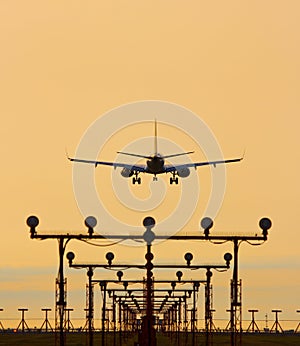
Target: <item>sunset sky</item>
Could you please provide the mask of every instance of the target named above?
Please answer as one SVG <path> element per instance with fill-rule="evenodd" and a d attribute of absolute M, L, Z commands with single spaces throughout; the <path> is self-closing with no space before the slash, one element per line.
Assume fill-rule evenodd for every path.
<path fill-rule="evenodd" d="M 54 283 L 58 268 L 57 243 L 52 240 L 39 241 L 30 239 L 26 219 L 32 213 L 40 218 L 39 231 L 86 231 L 73 191 L 72 176 L 73 165 L 66 159 L 65 148 L 74 156 L 81 138 L 90 125 L 110 110 L 125 104 L 146 100 L 159 100 L 179 105 L 198 115 L 214 134 L 225 158 L 240 157 L 246 148 L 244 161 L 227 167 L 226 193 L 213 230 L 224 233 L 257 233 L 259 218 L 269 216 L 273 223 L 268 241 L 262 246 L 240 245 L 240 277 L 243 282 L 243 317 L 249 318 L 248 308 L 260 309 L 257 318 L 263 320 L 266 313 L 273 320 L 272 309 L 282 309 L 281 319 L 299 319 L 300 261 L 299 201 L 300 189 L 299 125 L 300 103 L 300 1 L 259 0 L 245 1 L 160 0 L 150 1 L 59 1 L 55 0 L 33 1 L 0 1 L 0 91 L 1 137 L 1 195 L 2 225 L 0 275 L 0 307 L 4 308 L 3 317 L 18 318 L 18 307 L 29 307 L 28 316 L 37 317 L 42 315 L 40 309 L 49 306 L 54 308 Z M 167 242 L 153 247 L 156 263 L 183 263 L 184 252 L 194 252 L 195 263 L 222 262 L 223 254 L 232 250 L 231 244 L 215 245 L 199 242 L 181 244 Z M 106 251 L 112 250 L 119 262 L 144 262 L 144 248 L 123 246 L 99 248 L 70 241 L 68 248 L 76 253 L 78 261 L 104 261 Z M 86 275 L 84 271 L 71 270 L 66 267 L 69 294 L 68 305 L 75 308 L 74 315 L 83 316 Z M 213 273 L 215 318 L 228 318 L 230 273 Z M 206 160 L 191 138 L 160 125 L 158 134 L 169 139 L 185 150 L 196 150 L 189 160 Z M 108 206 L 114 191 L 110 188 L 111 168 L 97 166 L 95 181 L 97 186 L 106 185 L 98 194 Z M 113 136 L 103 149 L 102 159 L 113 161 L 117 158 L 116 151 L 126 146 L 129 137 L 125 130 Z M 193 172 L 204 194 L 210 190 L 210 169 L 206 167 Z M 148 197 L 151 178 L 141 177 L 146 182 L 137 189 L 124 179 L 118 181 L 142 198 Z M 199 200 L 199 207 L 181 232 L 186 233 L 198 231 L 202 207 Z M 153 134 L 153 126 L 147 118 L 147 123 L 132 135 L 131 141 Z M 140 227 L 145 213 L 133 212 L 128 215 L 130 224 Z M 176 186 L 169 186 L 167 178 L 162 177 L 166 184 L 166 198 L 177 197 Z M 95 278 L 114 278 L 114 273 L 98 270 Z M 202 279 L 205 273 L 186 272 L 185 276 Z M 165 205 L 161 210 L 150 210 L 148 214 L 171 213 Z M 174 273 L 158 273 L 154 276 L 173 278 Z M 101 218 L 105 215 L 98 215 L 101 233 Z M 163 139 L 159 147 L 164 151 Z M 203 317 L 203 303 L 200 309 Z"/>

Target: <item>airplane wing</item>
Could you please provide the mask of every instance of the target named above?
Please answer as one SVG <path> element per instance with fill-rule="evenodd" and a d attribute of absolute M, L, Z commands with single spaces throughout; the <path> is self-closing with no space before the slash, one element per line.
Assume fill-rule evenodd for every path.
<path fill-rule="evenodd" d="M 195 169 L 200 166 L 213 165 L 215 168 L 217 164 L 223 164 L 237 162 L 241 161 L 244 158 L 237 158 L 235 159 L 222 160 L 214 161 L 210 161 L 193 163 L 181 164 L 175 166 L 171 165 L 166 165 L 166 173 L 171 172 L 173 172 L 181 169 L 184 168 L 194 167 Z"/>
<path fill-rule="evenodd" d="M 69 160 L 73 162 L 86 163 L 95 165 L 96 168 L 98 165 L 102 165 L 111 166 L 115 168 L 119 167 L 124 168 L 130 169 L 130 170 L 138 172 L 144 172 L 146 171 L 146 167 L 142 165 L 134 165 L 123 163 L 112 162 L 100 161 L 89 160 L 73 158 L 68 157 Z"/>

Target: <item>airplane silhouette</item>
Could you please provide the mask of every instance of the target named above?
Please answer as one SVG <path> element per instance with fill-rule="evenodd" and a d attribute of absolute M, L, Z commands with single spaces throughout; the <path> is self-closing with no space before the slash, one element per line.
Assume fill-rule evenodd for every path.
<path fill-rule="evenodd" d="M 178 164 L 175 165 L 165 164 L 165 159 L 194 153 L 194 151 L 180 153 L 168 155 L 162 155 L 158 153 L 157 136 L 157 123 L 155 119 L 154 149 L 154 154 L 150 156 L 124 152 L 116 152 L 120 154 L 146 159 L 146 165 L 133 164 L 113 162 L 89 160 L 68 157 L 69 161 L 83 163 L 94 164 L 95 166 L 102 165 L 111 166 L 115 168 L 119 167 L 122 168 L 121 175 L 126 178 L 132 177 L 132 184 L 141 184 L 141 177 L 137 176 L 141 173 L 145 173 L 154 175 L 153 180 L 157 180 L 157 174 L 169 173 L 173 175 L 170 178 L 170 184 L 178 184 L 178 177 L 185 178 L 189 176 L 191 167 L 196 168 L 200 166 L 213 165 L 214 167 L 218 164 L 224 164 L 242 161 L 243 157 L 239 158 L 223 160 L 198 162 L 194 163 Z"/>

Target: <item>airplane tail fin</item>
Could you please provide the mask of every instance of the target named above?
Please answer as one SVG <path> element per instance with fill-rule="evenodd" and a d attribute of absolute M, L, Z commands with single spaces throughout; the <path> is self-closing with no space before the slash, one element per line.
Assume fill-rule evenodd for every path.
<path fill-rule="evenodd" d="M 155 124 L 154 133 L 154 154 L 155 156 L 158 155 L 158 140 L 157 125 L 157 121 L 155 118 L 154 126 Z M 174 154 L 161 156 L 163 157 L 161 158 L 168 158 L 180 156 L 189 154 L 194 153 L 194 151 L 191 151 L 187 152 Z"/>
<path fill-rule="evenodd" d="M 156 155 L 158 154 L 158 150 L 157 135 L 157 121 L 155 118 L 155 129 L 154 133 L 155 131 L 154 136 L 155 134 L 154 141 L 154 154 Z"/>

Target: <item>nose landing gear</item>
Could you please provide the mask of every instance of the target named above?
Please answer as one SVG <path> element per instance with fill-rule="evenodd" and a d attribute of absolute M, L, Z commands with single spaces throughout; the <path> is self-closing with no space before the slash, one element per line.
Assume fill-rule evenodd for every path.
<path fill-rule="evenodd" d="M 172 185 L 174 182 L 177 186 L 178 182 L 178 176 L 177 178 L 174 174 L 173 177 L 170 177 L 170 184 Z"/>
<path fill-rule="evenodd" d="M 132 183 L 135 184 L 136 184 L 136 183 L 140 185 L 141 183 L 141 178 L 137 176 L 139 175 L 136 173 L 135 172 L 135 177 L 132 178 Z"/>

